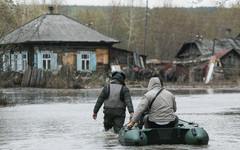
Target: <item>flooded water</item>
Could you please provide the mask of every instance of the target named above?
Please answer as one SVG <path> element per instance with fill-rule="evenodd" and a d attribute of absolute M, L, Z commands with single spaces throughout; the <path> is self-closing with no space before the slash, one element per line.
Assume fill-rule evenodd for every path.
<path fill-rule="evenodd" d="M 210 137 L 209 144 L 205 146 L 179 145 L 161 145 L 137 147 L 128 147 L 120 145 L 116 135 L 111 132 L 103 132 L 103 114 L 101 109 L 96 120 L 92 120 L 92 113 L 97 97 L 100 93 L 100 89 L 82 90 L 60 90 L 44 89 L 21 88 L 17 89 L 0 89 L 5 94 L 18 104 L 13 107 L 0 107 L 0 150 L 66 150 L 95 149 L 143 149 L 152 150 L 150 149 L 185 150 L 199 149 L 216 150 L 220 149 L 238 150 L 240 143 L 240 89 L 169 89 L 175 94 L 178 108 L 177 113 L 180 119 L 197 123 L 207 131 Z M 146 91 L 145 89 L 131 89 L 134 108 L 136 108 L 142 96 Z M 129 116 L 128 114 L 125 123 L 129 122 Z"/>

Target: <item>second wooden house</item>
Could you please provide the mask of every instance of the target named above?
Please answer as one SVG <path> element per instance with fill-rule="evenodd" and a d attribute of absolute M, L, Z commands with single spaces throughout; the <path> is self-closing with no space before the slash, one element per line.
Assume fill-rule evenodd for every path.
<path fill-rule="evenodd" d="M 209 71 L 209 65 L 210 59 L 214 57 L 215 67 L 215 74 L 220 73 L 221 78 L 224 77 L 222 76 L 227 77 L 235 75 L 239 75 L 240 66 L 239 61 L 240 63 L 240 55 L 239 51 L 240 45 L 240 41 L 238 37 L 235 38 L 221 39 L 208 40 L 208 39 L 199 38 L 195 40 L 187 42 L 184 43 L 178 52 L 176 56 L 177 60 L 173 62 L 175 63 L 174 64 L 179 70 L 179 68 L 187 70 L 188 74 L 188 78 L 190 82 L 192 82 L 196 81 L 201 82 L 205 80 Z"/>

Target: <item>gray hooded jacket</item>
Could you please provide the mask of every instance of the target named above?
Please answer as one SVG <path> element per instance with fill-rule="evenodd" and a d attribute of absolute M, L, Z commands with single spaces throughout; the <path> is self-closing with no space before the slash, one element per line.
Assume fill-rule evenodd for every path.
<path fill-rule="evenodd" d="M 151 107 L 149 111 L 149 120 L 153 122 L 169 122 L 175 120 L 176 116 L 174 112 L 176 112 L 177 109 L 174 95 L 172 93 L 165 89 L 163 89 L 161 93 L 157 96 Z M 132 122 L 135 123 L 137 122 L 144 111 L 146 111 L 149 106 L 151 102 L 154 98 L 158 92 L 159 90 L 163 88 L 158 77 L 154 77 L 150 79 L 148 86 L 148 92 L 144 95 L 135 112 L 132 118 Z"/>

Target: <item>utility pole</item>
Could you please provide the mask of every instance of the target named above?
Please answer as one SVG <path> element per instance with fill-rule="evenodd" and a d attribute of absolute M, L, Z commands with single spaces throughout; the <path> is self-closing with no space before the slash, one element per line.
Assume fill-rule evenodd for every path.
<path fill-rule="evenodd" d="M 216 39 L 214 37 L 213 42 L 212 55 L 213 56 L 215 52 L 215 43 Z"/>
<path fill-rule="evenodd" d="M 147 26 L 148 12 L 148 0 L 146 0 L 146 10 L 145 23 L 144 37 L 144 56 L 146 53 L 146 42 L 147 30 Z"/>

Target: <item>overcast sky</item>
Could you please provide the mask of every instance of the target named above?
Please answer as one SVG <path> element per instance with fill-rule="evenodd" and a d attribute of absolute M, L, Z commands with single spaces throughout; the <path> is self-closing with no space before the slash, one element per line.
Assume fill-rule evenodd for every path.
<path fill-rule="evenodd" d="M 171 6 L 176 7 L 191 7 L 210 6 L 218 6 L 223 3 L 225 4 L 223 5 L 227 7 L 231 6 L 237 2 L 239 2 L 240 0 L 148 0 L 148 6 L 151 8 L 156 7 L 162 7 L 164 3 L 167 4 L 171 4 Z M 54 2 L 59 2 L 59 1 L 64 5 L 73 5 L 98 6 L 107 6 L 115 4 L 126 5 L 132 4 L 131 3 L 132 1 L 134 2 L 134 6 L 139 6 L 144 7 L 146 6 L 146 2 L 147 0 L 15 0 L 15 1 L 28 3 L 34 1 L 40 2 L 45 1 L 48 3 Z"/>

